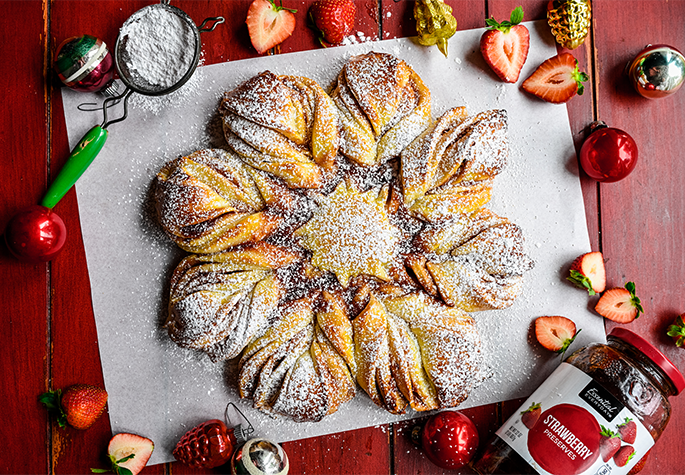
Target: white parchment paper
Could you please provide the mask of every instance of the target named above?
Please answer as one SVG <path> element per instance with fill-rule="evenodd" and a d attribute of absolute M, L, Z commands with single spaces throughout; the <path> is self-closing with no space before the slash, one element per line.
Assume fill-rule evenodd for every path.
<path fill-rule="evenodd" d="M 149 464 L 174 460 L 171 453 L 176 442 L 188 429 L 207 419 L 222 418 L 226 404 L 233 400 L 255 426 L 257 435 L 282 442 L 416 417 L 416 412 L 396 418 L 373 405 L 360 388 L 355 400 L 321 422 L 300 424 L 265 416 L 237 397 L 232 363 L 213 364 L 204 356 L 177 347 L 160 327 L 165 318 L 169 275 L 183 254 L 162 234 L 150 210 L 149 192 L 154 176 L 166 161 L 211 146 L 224 146 L 216 111 L 222 93 L 263 70 L 311 77 L 328 89 L 347 58 L 372 50 L 388 52 L 402 58 L 417 71 L 431 91 L 435 118 L 451 107 L 465 105 L 472 114 L 495 107 L 508 110 L 511 150 L 509 167 L 497 178 L 490 208 L 523 227 L 528 250 L 537 265 L 526 277 L 524 294 L 511 309 L 475 314 L 494 374 L 464 403 L 463 408 L 526 396 L 556 367 L 560 358 L 538 347 L 530 328 L 533 321 L 539 315 L 566 315 L 583 330 L 572 349 L 593 341 L 605 341 L 602 319 L 588 311 L 588 294 L 571 286 L 564 278 L 574 257 L 590 250 L 583 203 L 566 107 L 544 103 L 520 90 L 520 84 L 541 62 L 557 53 L 545 22 L 527 23 L 531 33 L 530 52 L 517 85 L 501 83 L 484 62 L 478 49 L 482 29 L 458 32 L 449 42 L 449 58 L 445 58 L 435 47 L 420 47 L 407 38 L 218 64 L 199 68 L 190 83 L 172 96 L 154 100 L 133 94 L 128 119 L 110 127 L 106 146 L 76 185 L 105 383 L 109 394 L 109 412 L 113 432 L 130 431 L 150 437 L 157 445 Z M 80 103 L 103 101 L 101 97 L 62 90 L 69 141 L 72 148 L 89 128 L 102 122 L 102 111 L 86 112 L 76 109 Z"/>

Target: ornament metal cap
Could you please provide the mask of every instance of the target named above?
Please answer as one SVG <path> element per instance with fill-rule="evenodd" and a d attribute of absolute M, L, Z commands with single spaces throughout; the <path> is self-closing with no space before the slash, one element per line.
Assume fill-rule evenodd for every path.
<path fill-rule="evenodd" d="M 626 71 L 635 89 L 641 96 L 651 99 L 663 98 L 676 92 L 685 82 L 685 56 L 676 49 L 667 45 L 660 44 L 656 45 L 648 45 L 630 62 L 626 66 Z"/>

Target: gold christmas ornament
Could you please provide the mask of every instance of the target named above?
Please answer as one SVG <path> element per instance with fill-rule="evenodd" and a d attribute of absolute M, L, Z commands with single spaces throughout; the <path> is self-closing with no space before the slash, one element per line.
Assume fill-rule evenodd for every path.
<path fill-rule="evenodd" d="M 590 0 L 555 0 L 549 2 L 547 15 L 548 23 L 557 42 L 564 47 L 570 49 L 574 49 L 581 45 L 584 41 L 589 32 L 591 25 L 591 5 Z"/>
<path fill-rule="evenodd" d="M 455 34 L 457 27 L 457 21 L 452 15 L 452 8 L 444 3 L 443 0 L 417 0 L 414 7 L 414 14 L 417 24 L 418 41 L 421 45 L 428 46 L 437 45 L 438 49 L 447 57 L 447 51 L 448 39 Z"/>

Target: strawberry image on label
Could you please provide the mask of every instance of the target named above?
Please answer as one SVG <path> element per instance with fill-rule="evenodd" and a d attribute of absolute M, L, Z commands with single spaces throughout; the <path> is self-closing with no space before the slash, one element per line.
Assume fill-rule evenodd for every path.
<path fill-rule="evenodd" d="M 600 446 L 600 427 L 594 416 L 586 409 L 570 404 L 559 404 L 542 413 L 538 421 L 528 435 L 527 444 L 529 453 L 538 465 L 548 472 L 555 475 L 577 475 L 588 469 L 598 459 Z"/>

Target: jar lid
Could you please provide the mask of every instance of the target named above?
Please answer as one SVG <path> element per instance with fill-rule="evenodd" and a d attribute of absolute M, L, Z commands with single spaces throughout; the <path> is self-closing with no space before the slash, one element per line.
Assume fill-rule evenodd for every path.
<path fill-rule="evenodd" d="M 620 339 L 636 348 L 644 354 L 657 365 L 661 368 L 674 385 L 676 389 L 676 395 L 685 390 L 685 378 L 675 365 L 661 352 L 645 339 L 638 335 L 624 328 L 616 327 L 607 335 Z"/>

